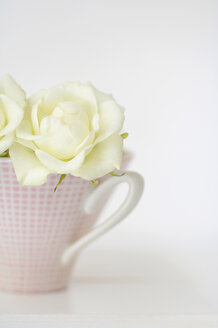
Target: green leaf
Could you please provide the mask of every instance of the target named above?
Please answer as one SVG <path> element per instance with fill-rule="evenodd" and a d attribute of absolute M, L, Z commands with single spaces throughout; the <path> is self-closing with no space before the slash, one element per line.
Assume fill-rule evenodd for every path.
<path fill-rule="evenodd" d="M 62 174 L 61 173 L 60 178 L 55 188 L 54 187 L 54 191 L 55 193 L 58 187 L 66 176 L 66 174 Z"/>
<path fill-rule="evenodd" d="M 99 182 L 98 180 L 91 180 L 91 183 L 95 186 L 97 186 Z"/>
<path fill-rule="evenodd" d="M 113 172 L 110 172 L 110 175 L 118 177 L 125 175 L 125 172 L 121 173 L 122 174 L 117 174 Z"/>
<path fill-rule="evenodd" d="M 0 157 L 9 157 L 9 151 L 7 149 L 6 151 L 0 154 Z"/>
<path fill-rule="evenodd" d="M 130 135 L 126 132 L 124 133 L 122 133 L 121 136 L 124 140 L 125 139 Z"/>

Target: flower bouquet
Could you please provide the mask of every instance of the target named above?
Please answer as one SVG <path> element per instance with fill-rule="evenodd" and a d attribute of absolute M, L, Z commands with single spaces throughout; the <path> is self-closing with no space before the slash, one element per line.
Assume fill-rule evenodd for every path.
<path fill-rule="evenodd" d="M 24 90 L 7 74 L 0 82 L 0 201 L 1 205 L 0 214 L 0 289 L 15 292 L 40 292 L 49 291 L 66 287 L 69 280 L 72 265 L 76 256 L 80 250 L 90 242 L 111 228 L 125 217 L 136 205 L 141 195 L 143 187 L 143 178 L 137 173 L 129 171 L 124 174 L 117 174 L 116 170 L 121 168 L 123 153 L 123 140 L 129 135 L 122 132 L 124 120 L 124 110 L 114 99 L 111 95 L 99 91 L 90 83 L 67 82 L 46 90 L 41 90 L 27 99 Z M 112 216 L 103 223 L 93 228 L 105 200 L 105 196 L 112 187 L 123 182 L 127 182 L 129 186 L 129 191 L 123 204 Z"/>

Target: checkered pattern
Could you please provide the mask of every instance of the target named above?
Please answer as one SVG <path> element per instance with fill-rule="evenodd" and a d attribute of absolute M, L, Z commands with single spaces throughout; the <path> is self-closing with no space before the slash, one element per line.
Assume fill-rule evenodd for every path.
<path fill-rule="evenodd" d="M 8 159 L 0 159 L 0 273 L 0 289 L 12 292 L 43 292 L 65 288 L 70 276 L 71 267 L 60 267 L 60 259 L 64 249 L 84 234 L 91 229 L 97 218 L 97 215 L 82 215 L 80 211 L 81 200 L 84 194 L 90 186 L 90 182 L 71 176 L 67 176 L 59 186 L 55 193 L 54 188 L 59 178 L 55 175 L 50 175 L 47 183 L 41 186 L 33 187 L 28 187 L 20 186 L 15 175 L 11 161 Z"/>

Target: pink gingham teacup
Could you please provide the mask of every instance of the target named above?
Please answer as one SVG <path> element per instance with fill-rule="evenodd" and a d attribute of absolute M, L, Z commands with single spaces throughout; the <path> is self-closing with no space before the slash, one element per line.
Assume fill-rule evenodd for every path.
<path fill-rule="evenodd" d="M 137 173 L 127 171 L 125 175 L 118 177 L 111 176 L 101 179 L 98 186 L 92 186 L 90 182 L 79 178 L 68 175 L 60 185 L 55 193 L 54 188 L 57 182 L 57 175 L 50 175 L 46 184 L 34 187 L 21 186 L 18 182 L 10 159 L 0 158 L 0 165 L 0 283 L 0 290 L 23 293 L 47 292 L 64 288 L 68 285 L 72 266 L 76 256 L 81 249 L 95 239 L 110 229 L 127 216 L 130 211 L 136 206 L 143 190 L 143 178 Z M 129 191 L 123 204 L 112 216 L 102 223 L 93 227 L 97 219 L 99 211 L 104 204 L 104 195 L 114 186 L 126 181 L 129 186 Z"/>

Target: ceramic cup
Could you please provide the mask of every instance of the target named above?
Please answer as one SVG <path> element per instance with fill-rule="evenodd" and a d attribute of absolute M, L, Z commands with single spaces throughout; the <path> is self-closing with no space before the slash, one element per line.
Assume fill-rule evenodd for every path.
<path fill-rule="evenodd" d="M 65 288 L 68 284 L 73 263 L 80 250 L 92 241 L 110 229 L 127 216 L 130 211 L 134 208 L 140 198 L 143 188 L 143 179 L 138 173 L 128 172 L 124 175 L 119 177 L 109 176 L 102 178 L 97 186 L 92 186 L 91 182 L 68 175 L 54 193 L 54 188 L 58 180 L 57 175 L 49 175 L 47 183 L 41 186 L 31 187 L 19 185 L 10 159 L 0 158 L 0 165 L 0 283 L 0 290 L 12 292 L 27 293 L 46 292 Z M 124 182 L 128 184 L 129 190 L 125 200 L 114 214 L 99 225 L 95 225 L 99 213 L 105 202 L 105 196 L 114 186 Z M 124 166 L 128 160 L 128 156 L 124 161 Z"/>

